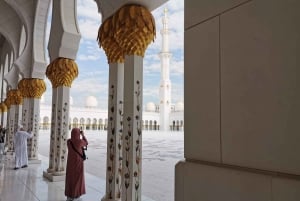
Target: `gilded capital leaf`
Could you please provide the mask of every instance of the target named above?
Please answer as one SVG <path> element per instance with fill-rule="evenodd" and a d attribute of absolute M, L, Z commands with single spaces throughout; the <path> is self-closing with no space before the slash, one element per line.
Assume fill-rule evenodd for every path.
<path fill-rule="evenodd" d="M 123 63 L 124 61 L 124 53 L 122 49 L 117 42 L 114 37 L 114 27 L 112 21 L 112 17 L 110 17 L 103 22 L 98 31 L 98 36 L 97 38 L 99 46 L 103 48 L 106 54 L 108 61 L 108 63 Z"/>
<path fill-rule="evenodd" d="M 66 58 L 57 58 L 49 64 L 46 71 L 46 75 L 51 82 L 53 88 L 58 88 L 56 87 L 62 86 L 71 87 L 73 81 L 78 75 L 78 69 L 77 65 L 74 60 Z"/>
<path fill-rule="evenodd" d="M 8 107 L 6 108 L 9 109 L 11 104 L 10 105 L 10 101 L 8 97 L 4 100 L 4 104 Z"/>
<path fill-rule="evenodd" d="M 9 104 L 12 105 L 21 105 L 23 102 L 23 98 L 20 90 L 16 89 L 12 89 L 8 91 L 7 95 L 7 99 L 9 99 Z"/>
<path fill-rule="evenodd" d="M 5 103 L 3 101 L 0 105 L 0 106 L 2 113 L 5 112 L 7 112 L 7 107 Z"/>
<path fill-rule="evenodd" d="M 148 45 L 154 40 L 156 33 L 155 25 L 155 21 L 150 11 L 140 5 L 125 5 L 118 10 L 113 16 L 112 21 L 113 26 L 114 24 L 114 37 L 116 41 L 119 45 L 127 55 L 135 55 L 144 56 L 145 51 Z"/>
<path fill-rule="evenodd" d="M 22 96 L 25 98 L 41 98 L 42 94 L 44 93 L 46 89 L 46 85 L 43 79 L 31 78 L 24 78 L 18 83 L 18 87 L 21 92 Z"/>

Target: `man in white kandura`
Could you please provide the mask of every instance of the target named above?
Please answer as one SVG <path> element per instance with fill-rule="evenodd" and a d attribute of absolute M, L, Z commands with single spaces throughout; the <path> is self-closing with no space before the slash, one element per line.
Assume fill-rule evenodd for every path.
<path fill-rule="evenodd" d="M 28 167 L 28 163 L 27 144 L 27 139 L 32 137 L 34 135 L 30 132 L 32 131 L 28 132 L 24 131 L 23 125 L 19 125 L 18 131 L 15 134 L 14 139 L 15 157 L 15 167 L 14 169 L 16 170 L 20 168 L 24 168 Z"/>

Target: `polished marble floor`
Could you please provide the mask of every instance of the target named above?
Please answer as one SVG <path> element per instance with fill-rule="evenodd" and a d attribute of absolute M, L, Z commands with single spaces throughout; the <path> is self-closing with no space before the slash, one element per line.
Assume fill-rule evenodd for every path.
<path fill-rule="evenodd" d="M 43 175 L 43 171 L 47 169 L 48 165 L 48 158 L 41 155 L 38 156 L 42 163 L 36 164 L 31 164 L 26 168 L 22 168 L 14 171 L 14 160 L 13 156 L 8 155 L 4 156 L 0 155 L 0 201 L 64 201 L 67 199 L 64 195 L 64 181 L 58 182 L 50 182 L 41 175 Z M 81 197 L 81 201 L 93 201 L 100 200 L 104 196 L 105 188 L 105 180 L 85 172 L 86 184 L 86 189 L 87 193 Z M 141 196 L 143 201 L 154 201 L 144 196 Z"/>

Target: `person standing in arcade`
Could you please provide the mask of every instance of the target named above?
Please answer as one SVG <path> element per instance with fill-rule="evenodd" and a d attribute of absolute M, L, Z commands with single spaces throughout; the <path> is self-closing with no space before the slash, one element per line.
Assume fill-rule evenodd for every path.
<path fill-rule="evenodd" d="M 78 198 L 82 195 L 86 193 L 85 185 L 84 168 L 83 149 L 85 147 L 89 144 L 85 136 L 83 131 L 82 131 L 78 128 L 73 128 L 71 132 L 71 139 L 67 139 L 68 154 L 66 170 L 65 189 L 65 196 L 67 196 L 67 201 L 78 200 Z"/>

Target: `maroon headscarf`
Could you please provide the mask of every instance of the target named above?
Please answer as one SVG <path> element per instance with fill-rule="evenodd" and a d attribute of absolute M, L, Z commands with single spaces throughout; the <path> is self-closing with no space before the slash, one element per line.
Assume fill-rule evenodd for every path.
<path fill-rule="evenodd" d="M 88 145 L 86 144 L 88 144 L 86 139 L 82 140 L 81 138 L 80 140 L 80 129 L 78 128 L 73 128 L 71 132 L 71 139 L 70 139 L 75 147 L 79 149 L 80 151 L 81 147 Z"/>
<path fill-rule="evenodd" d="M 71 138 L 72 142 L 77 140 L 80 139 L 80 129 L 78 128 L 73 128 L 71 132 Z"/>

